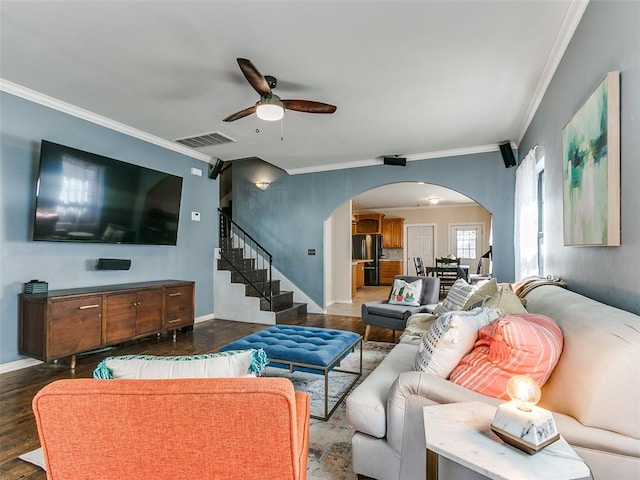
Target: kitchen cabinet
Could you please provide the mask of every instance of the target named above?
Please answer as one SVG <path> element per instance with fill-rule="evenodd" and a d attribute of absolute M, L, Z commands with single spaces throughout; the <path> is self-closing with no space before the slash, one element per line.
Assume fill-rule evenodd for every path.
<path fill-rule="evenodd" d="M 390 219 L 383 219 L 382 222 L 383 248 L 398 249 L 403 248 L 404 228 L 404 218 L 392 218 Z"/>
<path fill-rule="evenodd" d="M 356 291 L 364 286 L 364 265 L 365 261 L 352 261 L 352 297 L 356 295 Z"/>
<path fill-rule="evenodd" d="M 386 285 L 391 286 L 393 283 L 395 275 L 403 275 L 403 261 L 380 261 L 380 285 Z"/>
<path fill-rule="evenodd" d="M 368 214 L 361 214 L 355 215 L 356 221 L 356 225 L 353 226 L 352 231 L 353 234 L 378 234 L 382 233 L 382 220 L 384 216 L 383 214 L 370 213 Z"/>
<path fill-rule="evenodd" d="M 356 294 L 357 288 L 357 264 L 352 263 L 351 282 L 351 295 L 352 299 Z"/>
<path fill-rule="evenodd" d="M 58 290 L 34 294 L 20 294 L 19 352 L 46 362 L 65 357 L 71 357 L 71 368 L 75 368 L 75 355 L 81 353 L 173 329 L 174 339 L 178 328 L 190 326 L 194 324 L 194 282 L 173 280 L 163 280 L 116 285 Z"/>

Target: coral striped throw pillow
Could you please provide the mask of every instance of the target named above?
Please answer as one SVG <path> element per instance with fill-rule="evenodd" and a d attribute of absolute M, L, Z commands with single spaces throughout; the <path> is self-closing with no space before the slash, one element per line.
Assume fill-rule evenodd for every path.
<path fill-rule="evenodd" d="M 473 350 L 463 358 L 451 373 L 449 380 L 469 389 L 495 398 L 508 399 L 506 392 L 506 383 L 513 375 L 528 375 L 542 387 L 551 374 L 560 356 L 563 345 L 562 333 L 554 320 L 546 316 L 537 314 L 511 314 L 502 316 L 480 330 Z"/>

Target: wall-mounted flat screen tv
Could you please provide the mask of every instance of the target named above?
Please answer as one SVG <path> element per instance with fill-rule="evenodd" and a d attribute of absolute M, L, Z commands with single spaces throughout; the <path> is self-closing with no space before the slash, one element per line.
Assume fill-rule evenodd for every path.
<path fill-rule="evenodd" d="M 41 144 L 39 173 L 36 189 L 36 207 L 32 240 L 39 241 L 160 245 L 176 245 L 177 239 L 182 183 L 182 177 L 139 166 L 43 140 Z"/>

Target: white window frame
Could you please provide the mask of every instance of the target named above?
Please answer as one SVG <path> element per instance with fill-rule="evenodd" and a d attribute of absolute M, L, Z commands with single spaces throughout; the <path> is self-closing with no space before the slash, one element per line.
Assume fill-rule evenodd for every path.
<path fill-rule="evenodd" d="M 466 222 L 464 223 L 455 223 L 449 224 L 449 252 L 460 258 L 470 261 L 473 260 L 478 260 L 485 250 L 484 241 L 484 232 L 485 226 L 483 222 Z M 476 253 L 475 257 L 459 257 L 457 254 L 457 232 L 461 230 L 475 230 L 477 231 L 476 240 Z"/>
<path fill-rule="evenodd" d="M 545 216 L 544 199 L 544 193 L 546 177 L 545 172 L 545 160 L 544 155 L 537 161 L 535 170 L 536 176 L 536 180 L 538 199 L 537 197 L 538 217 L 538 275 L 544 276 L 544 220 Z"/>

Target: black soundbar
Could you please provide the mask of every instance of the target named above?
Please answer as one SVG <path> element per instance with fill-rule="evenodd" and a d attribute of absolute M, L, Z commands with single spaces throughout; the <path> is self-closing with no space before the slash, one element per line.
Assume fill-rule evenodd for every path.
<path fill-rule="evenodd" d="M 117 259 L 103 258 L 99 258 L 96 265 L 96 270 L 129 270 L 131 265 L 131 259 Z"/>
<path fill-rule="evenodd" d="M 407 160 L 405 157 L 388 156 L 384 156 L 383 159 L 383 163 L 386 165 L 402 166 L 406 166 Z"/>

